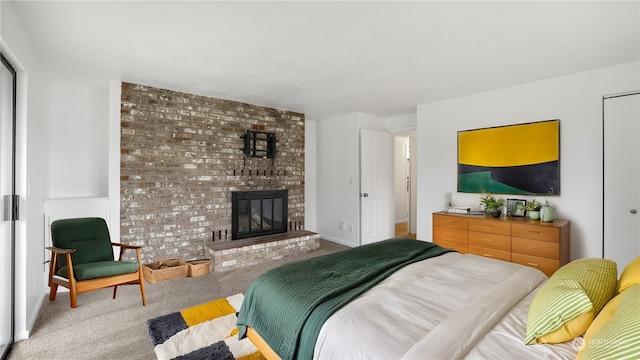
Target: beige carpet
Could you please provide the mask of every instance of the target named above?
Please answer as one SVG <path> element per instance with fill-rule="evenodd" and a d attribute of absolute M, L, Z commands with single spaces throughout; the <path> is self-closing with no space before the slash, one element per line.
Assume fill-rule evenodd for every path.
<path fill-rule="evenodd" d="M 105 289 L 78 295 L 78 307 L 74 309 L 69 308 L 69 298 L 67 293 L 59 293 L 55 302 L 49 302 L 47 297 L 41 310 L 30 338 L 15 343 L 8 356 L 9 360 L 31 359 L 155 359 L 153 347 L 149 337 L 146 320 L 205 302 L 239 293 L 245 293 L 248 286 L 262 272 L 284 263 L 346 249 L 348 248 L 322 239 L 320 249 L 312 253 L 266 264 L 249 267 L 240 272 L 230 272 L 207 275 L 195 278 L 185 278 L 145 285 L 147 296 L 147 307 L 142 307 L 139 286 L 119 286 L 117 299 L 112 299 L 112 289 Z"/>

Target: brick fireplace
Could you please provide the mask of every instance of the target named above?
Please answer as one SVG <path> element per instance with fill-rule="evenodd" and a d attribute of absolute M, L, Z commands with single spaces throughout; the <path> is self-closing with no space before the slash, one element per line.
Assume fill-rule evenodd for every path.
<path fill-rule="evenodd" d="M 289 229 L 301 231 L 304 227 L 304 114 L 128 83 L 123 83 L 121 103 L 121 242 L 143 246 L 142 257 L 144 262 L 175 258 L 186 260 L 206 258 L 218 251 L 229 253 L 232 231 L 232 193 L 236 191 L 288 190 L 287 215 Z M 243 150 L 247 130 L 275 135 L 275 157 L 248 156 Z M 304 244 L 297 247 L 308 249 L 310 245 Z M 292 249 L 290 244 L 283 246 Z"/>

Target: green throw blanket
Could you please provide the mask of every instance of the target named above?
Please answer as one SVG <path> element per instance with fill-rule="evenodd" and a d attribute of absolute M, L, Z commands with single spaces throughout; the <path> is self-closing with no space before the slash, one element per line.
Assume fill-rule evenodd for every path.
<path fill-rule="evenodd" d="M 325 321 L 336 311 L 404 266 L 451 251 L 429 242 L 400 238 L 396 238 L 335 253 L 287 264 L 264 273 L 250 285 L 239 313 L 237 322 L 240 338 L 245 337 L 247 325 L 256 330 L 282 359 L 311 359 L 319 332 Z"/>

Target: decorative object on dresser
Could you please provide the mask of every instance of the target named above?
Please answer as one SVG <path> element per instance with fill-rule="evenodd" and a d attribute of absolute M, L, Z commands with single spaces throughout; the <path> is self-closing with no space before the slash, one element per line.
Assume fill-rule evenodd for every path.
<path fill-rule="evenodd" d="M 471 208 L 467 207 L 450 207 L 445 211 L 450 213 L 465 214 L 470 214 L 471 212 Z"/>
<path fill-rule="evenodd" d="M 484 197 L 481 197 L 480 203 L 483 208 L 485 212 L 490 214 L 494 217 L 499 217 L 501 214 L 501 209 L 504 205 L 505 201 L 504 199 L 498 199 L 494 197 L 492 193 L 484 193 Z"/>
<path fill-rule="evenodd" d="M 562 266 L 569 262 L 570 238 L 570 220 L 556 219 L 551 222 L 544 222 L 517 217 L 495 218 L 487 216 L 474 216 L 444 213 L 433 213 L 433 242 L 441 246 L 453 249 L 461 253 L 469 253 L 516 263 L 536 268 L 540 270 L 549 276 Z"/>
<path fill-rule="evenodd" d="M 546 200 L 544 204 L 541 206 L 540 213 L 540 220 L 544 222 L 549 222 L 554 220 L 555 207 L 553 203 L 547 200 Z"/>
<path fill-rule="evenodd" d="M 523 199 L 507 199 L 507 203 L 506 208 L 507 212 L 506 216 L 517 216 L 517 210 L 520 209 L 524 209 L 524 205 L 527 204 L 527 201 Z M 516 213 L 516 215 L 514 215 L 514 210 Z"/>
<path fill-rule="evenodd" d="M 526 210 L 529 215 L 529 219 L 536 220 L 540 219 L 540 214 L 541 204 L 536 200 L 534 199 L 524 205 L 522 209 Z"/>

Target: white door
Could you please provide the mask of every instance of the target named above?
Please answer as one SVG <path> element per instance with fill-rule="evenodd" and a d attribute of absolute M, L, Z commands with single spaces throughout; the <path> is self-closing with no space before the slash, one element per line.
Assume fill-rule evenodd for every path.
<path fill-rule="evenodd" d="M 372 243 L 394 237 L 394 223 L 393 174 L 393 137 L 390 133 L 365 129 L 362 129 L 360 135 L 360 204 L 361 220 L 360 245 Z"/>
<path fill-rule="evenodd" d="M 640 188 L 640 92 L 630 95 L 611 97 L 604 100 L 604 216 L 603 257 L 617 261 L 619 274 L 631 260 L 640 255 Z"/>

